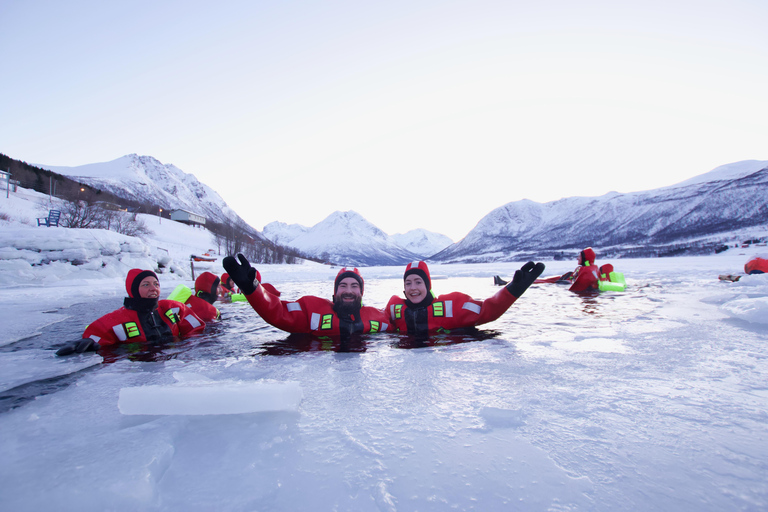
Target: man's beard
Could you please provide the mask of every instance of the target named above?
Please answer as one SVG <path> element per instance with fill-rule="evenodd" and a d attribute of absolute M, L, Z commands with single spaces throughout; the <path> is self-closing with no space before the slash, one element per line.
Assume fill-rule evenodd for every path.
<path fill-rule="evenodd" d="M 349 315 L 358 313 L 361 307 L 362 302 L 362 298 L 352 294 L 343 294 L 334 297 L 334 311 L 339 315 Z M 345 297 L 350 298 L 354 298 L 355 300 L 347 302 L 343 300 Z"/>

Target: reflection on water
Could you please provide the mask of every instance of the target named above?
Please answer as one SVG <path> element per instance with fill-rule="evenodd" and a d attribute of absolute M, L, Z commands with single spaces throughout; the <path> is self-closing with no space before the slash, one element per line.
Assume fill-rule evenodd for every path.
<path fill-rule="evenodd" d="M 413 336 L 395 333 L 367 334 L 354 334 L 346 340 L 338 337 L 317 337 L 307 334 L 291 334 L 286 337 L 276 340 L 269 340 L 262 342 L 253 354 L 258 355 L 288 355 L 303 352 L 328 351 L 339 352 L 364 352 L 375 349 L 384 345 L 400 349 L 411 349 L 441 346 L 487 340 L 495 337 L 500 333 L 497 331 L 471 328 L 452 331 L 451 333 L 437 333 L 427 336 Z"/>

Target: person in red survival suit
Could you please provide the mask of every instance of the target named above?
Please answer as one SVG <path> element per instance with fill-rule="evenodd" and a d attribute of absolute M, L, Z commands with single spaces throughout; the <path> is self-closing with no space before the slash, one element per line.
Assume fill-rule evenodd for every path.
<path fill-rule="evenodd" d="M 149 270 L 133 269 L 128 272 L 126 280 L 127 297 L 122 308 L 101 317 L 86 327 L 81 340 L 68 343 L 55 353 L 60 356 L 97 350 L 101 347 L 123 343 L 146 342 L 155 342 L 167 337 L 179 337 L 183 338 L 202 332 L 205 324 L 191 309 L 181 302 L 169 300 L 158 300 L 160 293 L 160 286 L 155 273 Z"/>
<path fill-rule="evenodd" d="M 240 290 L 236 286 L 234 282 L 227 272 L 221 275 L 221 287 L 224 293 L 230 296 L 235 293 L 240 293 Z M 279 297 L 282 294 L 272 284 L 266 283 L 261 282 L 261 275 L 257 269 L 256 275 L 256 279 L 260 282 L 267 292 L 271 293 Z"/>
<path fill-rule="evenodd" d="M 560 276 L 554 276 L 536 280 L 535 283 L 572 283 L 568 291 L 579 292 L 594 289 L 599 289 L 599 279 L 598 268 L 595 264 L 596 255 L 592 248 L 588 247 L 580 252 L 577 260 L 579 265 L 573 272 L 569 272 Z"/>
<path fill-rule="evenodd" d="M 240 263 L 232 256 L 224 257 L 223 265 L 253 308 L 264 320 L 279 329 L 292 333 L 309 333 L 316 336 L 329 337 L 339 336 L 346 337 L 354 333 L 367 333 L 384 332 L 392 329 L 387 316 L 383 311 L 372 307 L 362 306 L 362 298 L 364 291 L 364 280 L 357 269 L 342 268 L 335 278 L 333 300 L 312 296 L 304 296 L 295 301 L 281 301 L 277 296 L 267 292 L 257 278 L 257 273 L 244 256 L 239 254 Z"/>
<path fill-rule="evenodd" d="M 219 278 L 210 272 L 204 272 L 195 280 L 195 295 L 190 296 L 186 301 L 185 304 L 190 307 L 203 322 L 208 322 L 220 319 L 220 312 L 213 304 L 218 298 Z"/>
<path fill-rule="evenodd" d="M 497 319 L 518 299 L 543 271 L 545 267 L 543 263 L 527 262 L 521 269 L 516 271 L 511 282 L 489 299 L 478 301 L 463 293 L 455 292 L 435 297 L 431 290 L 431 277 L 427 264 L 421 260 L 407 265 L 404 274 L 404 299 L 395 295 L 390 299 L 386 309 L 397 331 L 404 333 L 420 335 L 435 331 L 448 332 L 453 329 L 471 327 L 487 323 Z"/>
<path fill-rule="evenodd" d="M 572 284 L 569 290 L 575 292 L 579 292 L 594 289 L 599 289 L 599 270 L 595 263 L 596 256 L 594 250 L 590 247 L 583 249 L 579 254 L 578 259 L 578 266 L 574 271 L 570 279 Z"/>
<path fill-rule="evenodd" d="M 606 281 L 610 282 L 610 273 L 614 272 L 614 268 L 612 264 L 608 263 L 600 266 L 599 269 L 599 281 Z"/>
<path fill-rule="evenodd" d="M 224 294 L 229 294 L 240 293 L 236 286 L 229 274 L 225 272 L 221 275 L 220 282 L 220 289 Z"/>

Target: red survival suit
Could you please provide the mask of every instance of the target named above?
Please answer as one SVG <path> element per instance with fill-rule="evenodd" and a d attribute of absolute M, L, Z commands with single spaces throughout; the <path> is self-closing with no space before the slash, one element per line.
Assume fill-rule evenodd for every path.
<path fill-rule="evenodd" d="M 768 273 L 768 255 L 756 255 L 748 261 L 745 265 L 745 274 L 757 274 Z"/>
<path fill-rule="evenodd" d="M 102 346 L 124 343 L 144 342 L 156 340 L 166 336 L 185 337 L 202 332 L 205 324 L 191 309 L 181 302 L 168 300 L 141 299 L 138 294 L 138 283 L 133 287 L 134 281 L 140 282 L 147 275 L 155 275 L 150 271 L 143 271 L 139 269 L 131 269 L 126 280 L 126 289 L 129 296 L 124 302 L 124 307 L 103 316 L 87 326 L 82 336 L 84 338 L 91 338 Z"/>
<path fill-rule="evenodd" d="M 334 337 L 354 333 L 372 333 L 392 330 L 388 317 L 383 311 L 372 307 L 361 306 L 357 314 L 347 314 L 339 315 L 334 309 L 334 303 L 328 299 L 312 296 L 305 296 L 295 301 L 281 301 L 278 296 L 268 292 L 260 282 L 255 291 L 246 297 L 253 309 L 267 322 L 279 329 L 292 333 L 308 333 L 318 336 Z M 357 269 L 351 270 L 342 268 L 337 275 L 334 288 L 334 294 L 340 280 L 346 277 L 355 277 L 360 283 L 363 291 L 363 281 Z"/>
<path fill-rule="evenodd" d="M 568 291 L 578 292 L 593 289 L 599 289 L 599 270 L 595 263 L 596 256 L 594 251 L 590 246 L 579 253 L 579 265 L 575 270 L 570 278 L 573 283 Z"/>
<path fill-rule="evenodd" d="M 220 319 L 220 311 L 212 304 L 218 299 L 219 278 L 210 272 L 204 272 L 195 280 L 195 295 L 189 297 L 185 302 L 203 322 L 208 322 Z"/>
<path fill-rule="evenodd" d="M 491 298 L 484 300 L 476 300 L 461 292 L 448 293 L 435 298 L 431 291 L 431 278 L 426 262 L 411 262 L 406 268 L 404 279 L 412 272 L 421 276 L 427 287 L 428 297 L 420 303 L 415 305 L 408 300 L 395 296 L 390 299 L 386 308 L 397 331 L 410 334 L 422 334 L 432 331 L 444 331 L 475 326 L 487 323 L 499 318 L 517 299 L 505 286 Z"/>
<path fill-rule="evenodd" d="M 561 276 L 554 276 L 535 280 L 536 283 L 563 283 L 572 282 L 568 291 L 579 292 L 591 289 L 599 289 L 599 283 L 600 277 L 598 268 L 595 263 L 595 251 L 589 247 L 580 252 L 578 260 L 579 265 L 573 272 L 567 273 Z"/>

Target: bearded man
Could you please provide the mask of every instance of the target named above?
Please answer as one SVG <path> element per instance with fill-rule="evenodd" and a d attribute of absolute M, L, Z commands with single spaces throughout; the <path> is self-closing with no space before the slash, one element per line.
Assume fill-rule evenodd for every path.
<path fill-rule="evenodd" d="M 285 301 L 267 291 L 257 278 L 258 273 L 243 255 L 239 253 L 238 260 L 231 256 L 224 258 L 223 266 L 255 311 L 268 323 L 279 329 L 292 333 L 308 333 L 316 336 L 329 337 L 345 337 L 355 333 L 370 333 L 391 331 L 392 327 L 387 314 L 383 311 L 372 307 L 363 306 L 364 281 L 358 269 L 341 268 L 334 281 L 334 292 L 332 300 L 314 296 L 304 296 L 295 301 Z"/>

